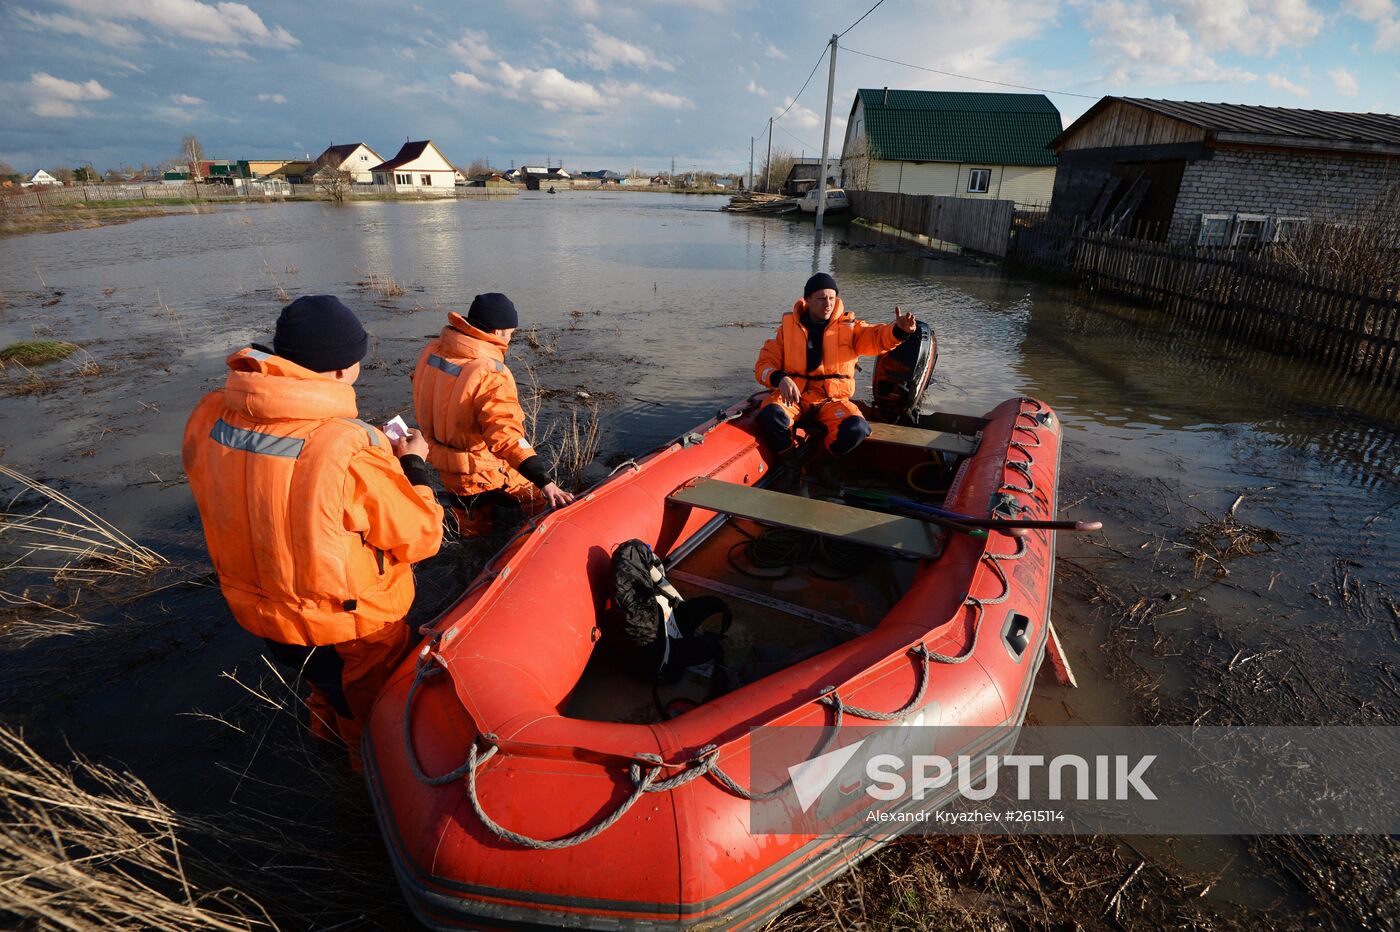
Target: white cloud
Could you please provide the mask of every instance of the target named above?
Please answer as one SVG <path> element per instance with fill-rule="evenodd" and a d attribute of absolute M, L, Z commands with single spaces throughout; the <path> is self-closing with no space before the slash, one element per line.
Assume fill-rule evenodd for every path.
<path fill-rule="evenodd" d="M 1345 69 L 1340 67 L 1327 72 L 1337 90 L 1345 96 L 1357 96 L 1359 89 L 1356 77 Z"/>
<path fill-rule="evenodd" d="M 674 66 L 670 63 L 657 58 L 652 51 L 603 32 L 589 22 L 583 28 L 591 48 L 578 54 L 579 60 L 598 70 L 606 72 L 617 66 L 648 70 L 655 68 L 666 71 L 674 71 Z"/>
<path fill-rule="evenodd" d="M 576 15 L 582 18 L 595 18 L 599 16 L 601 12 L 600 8 L 596 0 L 571 0 L 570 4 Z"/>
<path fill-rule="evenodd" d="M 764 88 L 756 83 L 754 80 L 749 80 L 747 87 L 747 91 L 751 94 L 764 97 L 769 96 L 769 92 Z"/>
<path fill-rule="evenodd" d="M 1374 47 L 1377 51 L 1387 51 L 1391 49 L 1400 49 L 1400 19 L 1394 19 L 1378 24 L 1377 29 L 1377 35 Z"/>
<path fill-rule="evenodd" d="M 1351 15 L 1368 22 L 1375 22 L 1393 17 L 1396 13 L 1396 7 L 1393 0 L 1347 0 L 1342 4 L 1345 11 Z"/>
<path fill-rule="evenodd" d="M 130 20 L 147 23 L 168 34 L 216 45 L 238 46 L 243 45 L 287 49 L 299 46 L 301 42 L 280 26 L 269 27 L 258 14 L 245 4 L 234 2 L 205 3 L 198 0 L 58 0 L 65 6 L 91 18 L 111 21 Z"/>
<path fill-rule="evenodd" d="M 265 102 L 277 104 L 286 104 L 287 98 L 282 93 L 259 93 L 256 99 L 261 102 Z"/>
<path fill-rule="evenodd" d="M 460 71 L 450 74 L 450 79 L 458 86 L 472 91 L 483 92 L 489 91 L 490 87 L 476 75 Z"/>
<path fill-rule="evenodd" d="M 207 103 L 202 99 L 191 95 L 183 94 L 170 95 L 170 99 L 178 106 L 195 106 Z"/>
<path fill-rule="evenodd" d="M 1262 52 L 1271 56 L 1282 47 L 1306 45 L 1318 35 L 1324 23 L 1324 17 L 1305 0 L 1170 0 L 1161 6 L 1196 37 L 1203 47 L 1215 50 L 1233 49 L 1250 54 Z"/>
<path fill-rule="evenodd" d="M 693 109 L 694 103 L 685 97 L 661 91 L 636 83 L 605 82 L 601 88 L 602 92 L 611 97 L 637 99 L 642 99 L 667 109 Z"/>
<path fill-rule="evenodd" d="M 1090 46 L 1105 53 L 1110 70 L 1105 80 L 1119 86 L 1130 83 L 1227 82 L 1235 83 L 1253 81 L 1255 76 L 1244 69 L 1220 65 L 1198 45 L 1172 12 L 1156 14 L 1145 0 L 1108 0 L 1092 3 L 1076 0 L 1076 4 L 1084 14 L 1084 25 L 1091 34 Z"/>
<path fill-rule="evenodd" d="M 496 66 L 496 71 L 502 93 L 513 99 L 536 102 L 546 110 L 554 111 L 561 108 L 604 109 L 604 99 L 591 84 L 570 79 L 555 68 L 536 69 L 515 67 L 501 60 Z"/>
<path fill-rule="evenodd" d="M 493 145 L 498 145 L 502 144 L 502 140 L 494 135 L 489 135 L 484 137 L 485 141 Z"/>
<path fill-rule="evenodd" d="M 788 59 L 788 55 L 783 52 L 770 42 L 765 51 L 767 57 L 777 60 L 784 61 Z"/>
<path fill-rule="evenodd" d="M 1308 97 L 1310 92 L 1305 88 L 1281 75 L 1274 73 L 1266 74 L 1266 80 L 1270 87 L 1290 93 L 1300 97 Z"/>
<path fill-rule="evenodd" d="M 402 47 L 395 50 L 397 55 L 402 59 L 412 62 L 416 60 L 416 51 L 410 47 Z"/>
<path fill-rule="evenodd" d="M 466 30 L 461 37 L 448 45 L 448 51 L 455 57 L 470 66 L 492 61 L 499 57 L 488 43 L 490 39 L 485 32 Z"/>
<path fill-rule="evenodd" d="M 793 99 L 789 96 L 784 99 L 783 106 L 772 108 L 775 117 L 791 105 L 786 114 L 782 118 L 782 122 L 788 130 L 818 128 L 824 123 L 822 117 L 810 109 L 800 104 L 792 104 Z"/>
<path fill-rule="evenodd" d="M 114 47 L 127 47 L 140 44 L 144 37 L 137 31 L 127 26 L 102 18 L 82 19 L 62 14 L 42 14 L 23 9 L 16 9 L 14 14 L 33 28 L 80 36 Z"/>
<path fill-rule="evenodd" d="M 94 79 L 81 83 L 65 80 L 43 72 L 33 72 L 29 81 L 30 112 L 37 116 L 51 118 L 69 118 L 92 115 L 90 111 L 78 105 L 78 102 L 104 100 L 113 97 L 111 92 Z"/>

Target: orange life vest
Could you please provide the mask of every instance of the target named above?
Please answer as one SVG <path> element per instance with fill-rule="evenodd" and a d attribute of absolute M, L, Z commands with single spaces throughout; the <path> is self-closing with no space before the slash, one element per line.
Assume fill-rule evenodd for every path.
<path fill-rule="evenodd" d="M 288 644 L 319 645 L 340 643 L 366 636 L 405 617 L 415 595 L 411 561 L 436 552 L 440 539 L 441 508 L 411 501 L 418 541 L 398 554 L 376 548 L 366 539 L 372 528 L 352 528 L 351 506 L 365 506 L 366 490 L 351 478 L 351 459 L 360 454 L 385 458 L 402 474 L 385 437 L 378 429 L 358 420 L 354 388 L 258 350 L 243 349 L 230 356 L 226 387 L 203 398 L 186 425 L 183 448 L 184 464 L 224 595 L 238 623 L 255 635 Z M 377 513 L 396 507 L 395 501 L 367 503 Z M 403 494 L 414 495 L 413 488 L 403 479 Z"/>
<path fill-rule="evenodd" d="M 835 309 L 824 330 L 821 363 L 812 373 L 807 371 L 807 348 L 808 330 L 802 320 L 807 307 L 805 299 L 798 299 L 790 313 L 784 314 L 777 331 L 762 347 L 755 368 L 755 378 L 766 387 L 772 387 L 771 376 L 778 371 L 786 373 L 797 383 L 803 405 L 851 398 L 855 390 L 855 376 L 858 357 L 876 355 L 887 351 L 900 343 L 892 324 L 873 325 L 857 319 L 838 297 Z"/>
<path fill-rule="evenodd" d="M 450 313 L 448 326 L 422 351 L 412 379 L 416 420 L 429 444 L 428 462 L 435 467 L 446 489 L 461 495 L 531 484 L 514 470 L 536 453 L 525 436 L 524 415 L 519 402 L 517 385 L 504 360 L 507 342 L 468 323 L 460 314 Z"/>

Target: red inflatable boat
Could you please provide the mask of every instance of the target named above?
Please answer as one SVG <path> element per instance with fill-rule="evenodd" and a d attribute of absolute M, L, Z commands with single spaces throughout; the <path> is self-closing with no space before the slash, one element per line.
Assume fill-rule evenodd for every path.
<path fill-rule="evenodd" d="M 752 729 L 764 725 L 896 726 L 937 705 L 943 725 L 978 725 L 992 736 L 984 751 L 1005 749 L 1023 720 L 1033 680 L 1047 650 L 1055 538 L 1048 530 L 978 536 L 873 506 L 884 494 L 971 515 L 1054 519 L 1061 435 L 1054 412 L 1029 397 L 1008 400 L 983 417 L 929 413 L 904 425 L 880 424 L 851 457 L 798 469 L 764 452 L 754 437 L 757 397 L 734 407 L 638 462 L 627 464 L 571 506 L 542 518 L 503 549 L 387 686 L 371 717 L 364 744 L 366 775 L 398 879 L 415 914 L 430 927 L 539 927 L 679 929 L 743 928 L 762 924 L 890 839 L 884 837 L 751 833 L 749 797 L 768 791 L 750 765 Z M 721 696 L 700 670 L 659 691 L 622 673 L 598 631 L 608 603 L 611 553 L 632 537 L 650 543 L 682 595 L 718 594 L 735 615 L 724 652 L 730 683 Z M 864 488 L 865 502 L 831 501 L 820 492 L 828 489 Z"/>

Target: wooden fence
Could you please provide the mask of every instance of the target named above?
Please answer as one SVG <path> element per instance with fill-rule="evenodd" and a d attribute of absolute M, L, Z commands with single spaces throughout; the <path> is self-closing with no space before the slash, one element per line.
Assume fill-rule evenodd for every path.
<path fill-rule="evenodd" d="M 1339 274 L 1314 273 L 1305 275 L 1272 259 L 1267 251 L 1184 245 L 1090 230 L 1052 217 L 1038 223 L 1035 217 L 1018 216 L 1008 255 L 1011 261 L 1070 274 L 1086 286 L 1158 308 L 1188 325 L 1232 336 L 1267 350 L 1301 357 L 1387 387 L 1400 381 L 1400 295 L 1394 282 L 1379 286 Z"/>
<path fill-rule="evenodd" d="M 854 216 L 912 234 L 927 236 L 982 253 L 1002 257 L 1006 255 L 1014 211 L 1013 201 L 847 190 Z"/>

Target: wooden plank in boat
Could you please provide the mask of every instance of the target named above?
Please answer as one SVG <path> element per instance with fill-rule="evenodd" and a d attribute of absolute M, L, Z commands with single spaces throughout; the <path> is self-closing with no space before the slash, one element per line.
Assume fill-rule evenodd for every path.
<path fill-rule="evenodd" d="M 969 456 L 977 451 L 977 438 L 958 434 L 928 430 L 910 426 L 871 422 L 871 434 L 868 440 L 955 454 L 961 456 Z"/>
<path fill-rule="evenodd" d="M 941 552 L 941 539 L 937 527 L 917 519 L 887 514 L 825 501 L 702 477 L 672 493 L 670 501 L 748 518 L 767 524 L 791 528 L 909 556 L 936 558 Z"/>

